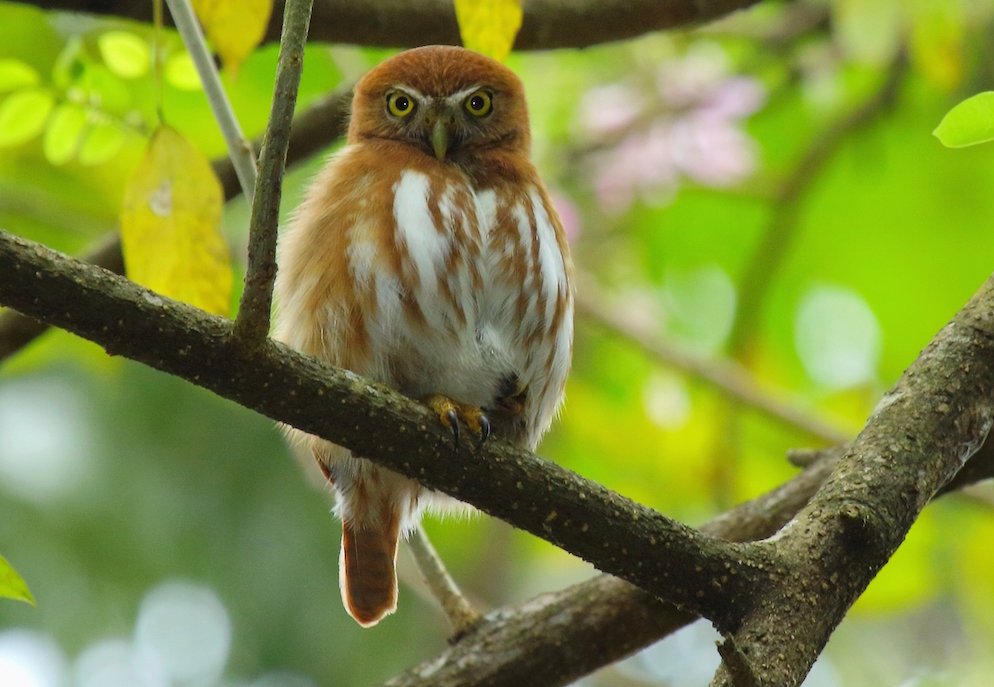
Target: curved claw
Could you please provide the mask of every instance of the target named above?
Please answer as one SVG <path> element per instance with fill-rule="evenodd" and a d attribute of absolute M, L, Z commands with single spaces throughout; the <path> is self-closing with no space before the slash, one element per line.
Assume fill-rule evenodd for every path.
<path fill-rule="evenodd" d="M 471 435 L 478 436 L 475 446 L 477 451 L 490 436 L 492 428 L 490 421 L 484 414 L 481 408 L 459 403 L 445 396 L 437 394 L 426 397 L 424 401 L 434 412 L 443 426 L 451 432 L 455 448 L 459 449 L 462 425 L 469 429 Z"/>
<path fill-rule="evenodd" d="M 450 409 L 446 412 L 445 416 L 448 421 L 447 424 L 452 434 L 453 438 L 454 447 L 458 449 L 460 437 L 460 426 L 458 416 L 454 409 Z"/>
<path fill-rule="evenodd" d="M 480 435 L 476 445 L 476 450 L 480 450 L 491 434 L 491 425 L 489 419 L 481 413 L 479 418 L 480 430 Z"/>

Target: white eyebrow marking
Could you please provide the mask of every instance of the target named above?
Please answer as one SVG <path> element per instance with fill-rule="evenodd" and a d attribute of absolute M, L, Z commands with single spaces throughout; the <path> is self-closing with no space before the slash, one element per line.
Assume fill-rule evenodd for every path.
<path fill-rule="evenodd" d="M 467 97 L 474 92 L 480 89 L 480 84 L 475 84 L 446 97 L 445 102 L 450 105 L 459 104 Z"/>
<path fill-rule="evenodd" d="M 394 90 L 399 90 L 404 92 L 411 96 L 412 96 L 421 101 L 425 100 L 425 95 L 417 89 L 412 87 L 405 84 L 396 84 L 390 87 Z"/>

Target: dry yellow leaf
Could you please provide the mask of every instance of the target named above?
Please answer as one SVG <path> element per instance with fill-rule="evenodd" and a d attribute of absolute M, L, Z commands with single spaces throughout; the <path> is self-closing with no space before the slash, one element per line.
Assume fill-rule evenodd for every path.
<path fill-rule="evenodd" d="M 466 48 L 479 52 L 502 62 L 509 54 L 522 21 L 523 12 L 520 0 L 454 0 L 456 15 L 463 44 Z"/>
<path fill-rule="evenodd" d="M 132 280 L 174 299 L 189 303 L 214 314 L 227 315 L 229 311 L 232 285 L 232 270 L 228 248 L 220 232 L 220 222 L 223 205 L 222 188 L 208 160 L 177 131 L 163 124 L 154 133 L 143 157 L 126 186 L 121 221 L 122 247 L 127 273 Z"/>
<path fill-rule="evenodd" d="M 215 50 L 221 58 L 226 68 L 236 71 L 244 60 L 261 41 L 269 22 L 273 7 L 273 0 L 192 0 L 192 6 Z"/>

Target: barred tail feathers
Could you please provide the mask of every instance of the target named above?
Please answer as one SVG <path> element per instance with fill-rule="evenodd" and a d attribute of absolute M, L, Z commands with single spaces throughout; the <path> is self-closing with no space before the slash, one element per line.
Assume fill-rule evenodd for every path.
<path fill-rule="evenodd" d="M 348 520 L 343 520 L 342 543 L 339 568 L 341 593 L 344 605 L 349 614 L 363 627 L 371 627 L 396 610 L 398 589 L 395 565 L 400 527 L 399 518 L 394 518 L 360 527 Z"/>

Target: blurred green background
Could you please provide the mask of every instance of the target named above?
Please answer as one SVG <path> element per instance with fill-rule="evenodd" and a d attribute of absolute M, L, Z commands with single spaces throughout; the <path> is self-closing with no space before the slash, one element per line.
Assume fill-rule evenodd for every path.
<path fill-rule="evenodd" d="M 991 86 L 994 6 L 983 0 L 811 0 L 765 4 L 710 26 L 585 49 L 511 55 L 530 97 L 537 161 L 563 213 L 587 296 L 643 332 L 711 359 L 737 359 L 756 376 L 755 386 L 853 436 L 882 393 L 989 274 L 994 264 L 994 147 L 946 150 L 930 134 L 953 103 Z M 374 685 L 444 648 L 447 625 L 402 551 L 400 610 L 373 630 L 361 630 L 343 613 L 337 587 L 338 530 L 327 493 L 297 469 L 272 422 L 190 385 L 118 358 L 62 332 L 52 332 L 0 367 L 0 551 L 31 585 L 38 607 L 0 600 L 0 686 Z M 741 407 L 580 311 L 575 360 L 564 412 L 539 452 L 589 477 L 691 525 L 791 478 L 784 451 L 825 441 Z M 116 229 L 123 187 L 156 120 L 152 75 L 114 50 L 150 41 L 149 26 L 0 4 L 0 88 L 13 60 L 38 76 L 28 125 L 3 106 L 19 89 L 0 92 L 0 115 L 31 134 L 0 146 L 0 227 L 76 255 Z M 815 686 L 942 685 L 976 687 L 994 684 L 994 518 L 989 484 L 930 506 L 897 554 L 843 623 L 806 683 Z M 451 571 L 482 609 L 525 599 L 591 575 L 589 565 L 497 521 L 478 516 L 427 525 Z M 700 624 L 584 681 L 586 686 L 705 685 L 717 660 L 710 629 Z M 222 140 L 176 35 L 167 33 L 164 118 L 213 158 L 224 155 Z M 390 51 L 314 44 L 308 49 L 299 107 L 361 74 Z M 260 134 L 269 108 L 277 49 L 266 45 L 225 83 L 246 132 Z M 240 199 L 228 205 L 224 228 L 241 270 L 248 208 Z M 289 174 L 283 211 L 291 211 L 322 159 L 314 159 Z M 882 95 L 888 80 L 897 86 L 892 102 Z M 814 151 L 813 162 L 797 177 L 798 164 Z"/>

